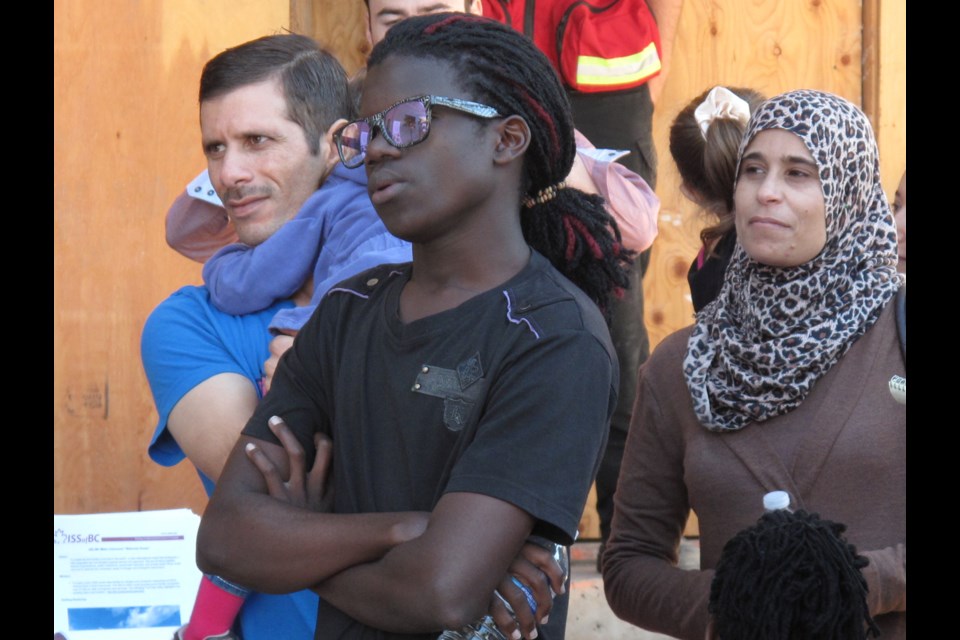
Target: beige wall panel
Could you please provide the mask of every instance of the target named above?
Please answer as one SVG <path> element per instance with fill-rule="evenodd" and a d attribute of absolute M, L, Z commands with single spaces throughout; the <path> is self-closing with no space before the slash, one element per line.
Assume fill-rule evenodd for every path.
<path fill-rule="evenodd" d="M 802 2 L 684 0 L 670 73 L 655 113 L 654 130 L 659 159 L 657 192 L 661 199 L 660 234 L 655 243 L 645 282 L 646 319 L 652 347 L 672 332 L 691 323 L 693 315 L 685 273 L 699 248 L 698 232 L 704 225 L 696 208 L 679 193 L 679 177 L 669 153 L 669 126 L 675 116 L 694 96 L 717 84 L 752 87 L 770 96 L 796 87 L 828 90 L 860 103 L 860 9 L 858 0 L 817 0 Z"/>
<path fill-rule="evenodd" d="M 297 15 L 310 15 L 310 22 L 294 21 L 291 26 L 295 31 L 313 36 L 325 48 L 335 54 L 350 76 L 363 66 L 369 50 L 366 32 L 367 24 L 364 3 L 359 0 L 352 0 L 348 2 L 341 0 L 291 0 L 291 6 L 297 8 Z"/>
<path fill-rule="evenodd" d="M 264 0 L 213 0 L 68 2 L 55 0 L 54 71 L 54 513 L 71 513 L 190 506 L 201 511 L 205 500 L 193 470 L 188 464 L 165 470 L 147 459 L 145 448 L 157 420 L 139 358 L 139 332 L 151 308 L 179 286 L 199 282 L 199 266 L 174 253 L 165 245 L 163 219 L 167 206 L 204 165 L 199 143 L 196 97 L 200 69 L 212 53 L 256 36 L 277 31 L 288 22 L 288 3 Z"/>
<path fill-rule="evenodd" d="M 891 202 L 902 174 L 906 167 L 906 129 L 907 125 L 906 102 L 906 8 L 904 0 L 880 0 L 879 35 L 880 42 L 878 79 L 879 83 L 878 100 L 878 113 L 874 123 L 881 155 L 881 172 L 884 186 Z"/>

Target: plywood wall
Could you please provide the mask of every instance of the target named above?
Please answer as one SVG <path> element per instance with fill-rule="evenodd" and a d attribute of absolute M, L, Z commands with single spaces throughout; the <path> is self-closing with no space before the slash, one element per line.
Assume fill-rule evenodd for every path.
<path fill-rule="evenodd" d="M 54 512 L 71 513 L 189 506 L 201 512 L 205 501 L 190 464 L 166 470 L 149 461 L 144 451 L 157 419 L 138 357 L 140 328 L 152 308 L 180 285 L 199 282 L 199 266 L 172 252 L 163 241 L 163 216 L 172 199 L 203 166 L 198 139 L 196 89 L 202 64 L 227 46 L 286 28 L 312 35 L 341 58 L 350 73 L 360 66 L 366 51 L 362 3 L 357 0 L 109 0 L 72 2 L 55 0 L 54 243 Z M 654 126 L 660 157 L 658 192 L 663 202 L 660 230 L 645 283 L 647 323 L 653 344 L 691 321 L 692 310 L 684 274 L 698 247 L 697 234 L 702 223 L 694 207 L 682 199 L 667 145 L 668 124 L 691 97 L 718 83 L 752 86 L 768 94 L 801 87 L 830 90 L 860 103 L 863 89 L 861 4 L 858 0 L 685 0 L 671 73 L 655 114 Z M 865 6 L 876 8 L 876 108 L 871 111 L 881 146 L 885 184 L 891 194 L 905 164 L 905 11 L 900 0 L 866 0 Z"/>
<path fill-rule="evenodd" d="M 366 32 L 366 11 L 362 1 L 324 0 L 290 0 L 295 9 L 292 13 L 291 30 L 313 36 L 323 47 L 335 53 L 350 76 L 363 66 L 370 48 L 368 44 Z"/>
<path fill-rule="evenodd" d="M 157 419 L 139 359 L 139 332 L 150 309 L 180 285 L 200 282 L 199 267 L 165 246 L 163 220 L 167 206 L 204 165 L 200 151 L 196 96 L 200 70 L 210 55 L 238 42 L 281 29 L 289 23 L 287 0 L 99 0 L 95 2 L 54 1 L 54 513 L 96 512 L 184 506 L 202 509 L 205 501 L 194 473 L 187 464 L 170 471 L 149 462 L 144 451 Z"/>
<path fill-rule="evenodd" d="M 906 4 L 903 0 L 876 0 L 879 12 L 876 29 L 879 35 L 876 53 L 876 62 L 878 73 L 874 76 L 877 87 L 876 111 L 870 111 L 881 152 L 881 171 L 884 185 L 889 196 L 892 200 L 902 174 L 906 167 L 906 128 L 907 122 L 906 103 Z"/>

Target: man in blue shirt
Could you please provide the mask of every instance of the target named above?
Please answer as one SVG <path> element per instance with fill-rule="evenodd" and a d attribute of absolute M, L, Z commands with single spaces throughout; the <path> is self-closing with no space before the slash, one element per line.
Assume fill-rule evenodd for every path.
<path fill-rule="evenodd" d="M 263 364 L 270 354 L 270 324 L 279 311 L 289 316 L 295 307 L 309 304 L 315 285 L 325 287 L 376 264 L 410 260 L 409 245 L 389 235 L 369 201 L 364 170 L 348 171 L 339 166 L 332 134 L 352 113 L 345 72 L 337 61 L 308 38 L 292 34 L 264 37 L 227 50 L 207 62 L 200 80 L 200 114 L 202 141 L 211 182 L 242 244 L 233 248 L 229 268 L 218 274 L 222 281 L 255 292 L 272 284 L 273 275 L 294 260 L 302 265 L 299 273 L 288 274 L 293 287 L 238 315 L 229 314 L 207 287 L 184 287 L 160 304 L 147 320 L 142 337 L 142 358 L 160 418 L 148 451 L 159 464 L 174 465 L 186 457 L 196 466 L 209 494 L 233 445 L 262 395 Z M 313 637 L 318 597 L 306 591 L 282 596 L 255 594 L 248 598 L 240 616 L 244 639 Z M 307 259 L 293 242 L 302 234 L 290 234 L 290 224 L 299 225 L 316 240 Z"/>

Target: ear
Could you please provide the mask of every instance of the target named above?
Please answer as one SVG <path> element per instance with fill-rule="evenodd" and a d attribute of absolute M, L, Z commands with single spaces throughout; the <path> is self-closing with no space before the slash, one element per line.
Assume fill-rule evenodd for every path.
<path fill-rule="evenodd" d="M 482 4 L 482 0 L 474 0 L 469 3 L 468 13 L 475 15 L 483 15 Z"/>
<path fill-rule="evenodd" d="M 530 143 L 531 131 L 525 120 L 520 115 L 514 115 L 504 118 L 495 128 L 497 138 L 494 153 L 494 164 L 508 164 L 524 155 Z"/>
<path fill-rule="evenodd" d="M 326 172 L 329 173 L 340 159 L 333 137 L 334 132 L 347 123 L 347 119 L 339 118 L 324 132 L 321 142 L 319 153 L 323 156 L 322 158 Z"/>

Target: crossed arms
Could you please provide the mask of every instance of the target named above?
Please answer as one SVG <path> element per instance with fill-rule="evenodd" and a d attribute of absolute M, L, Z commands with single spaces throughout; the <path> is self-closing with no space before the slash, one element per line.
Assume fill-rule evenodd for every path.
<path fill-rule="evenodd" d="M 388 631 L 413 633 L 460 627 L 479 618 L 489 610 L 503 630 L 518 628 L 526 638 L 536 637 L 535 625 L 549 614 L 551 591 L 563 593 L 563 575 L 544 548 L 524 543 L 534 524 L 531 515 L 504 501 L 474 493 L 450 493 L 441 498 L 433 512 L 334 514 L 317 511 L 325 507 L 323 480 L 329 460 L 330 441 L 318 440 L 317 460 L 308 474 L 302 448 L 283 423 L 270 423 L 284 447 L 243 435 L 231 454 L 202 522 L 198 544 L 198 562 L 201 568 L 262 592 L 283 592 L 312 587 L 324 599 L 362 623 Z M 522 594 L 508 577 L 514 574 L 533 589 L 539 607 L 535 618 L 529 611 Z M 494 588 L 514 604 L 518 625 L 494 595 Z M 493 522 L 498 535 L 488 535 Z"/>

